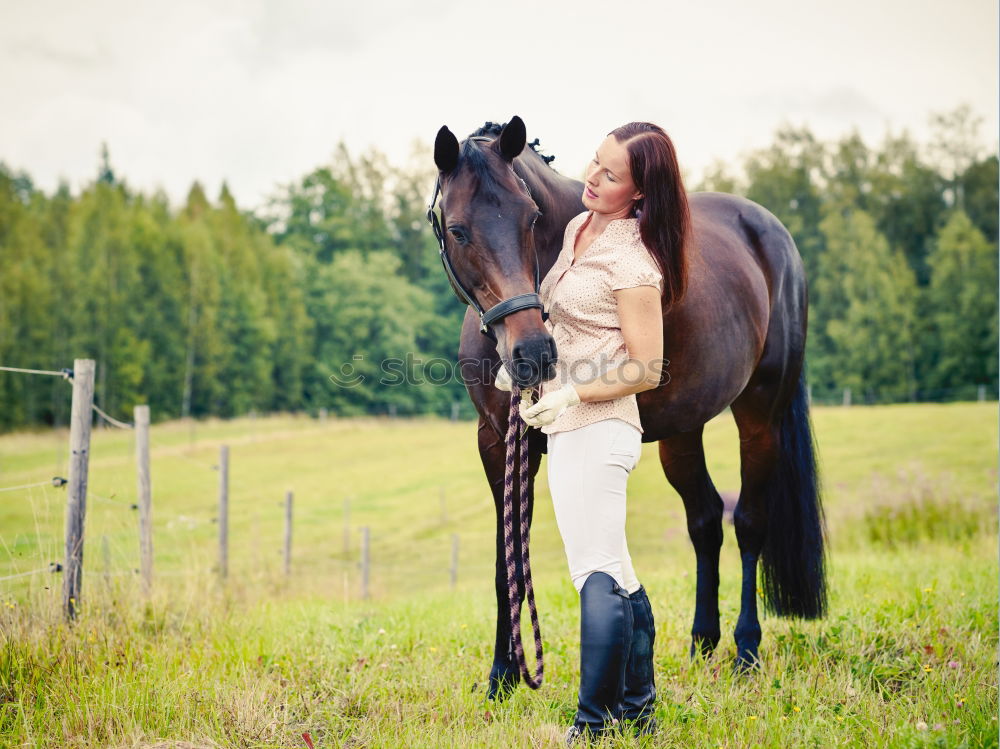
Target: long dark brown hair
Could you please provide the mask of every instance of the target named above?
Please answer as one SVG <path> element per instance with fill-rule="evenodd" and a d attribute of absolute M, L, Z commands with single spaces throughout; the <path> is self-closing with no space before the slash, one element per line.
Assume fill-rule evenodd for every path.
<path fill-rule="evenodd" d="M 643 195 L 634 206 L 643 242 L 657 263 L 663 275 L 664 288 L 661 298 L 664 310 L 679 302 L 686 290 L 687 268 L 686 244 L 690 236 L 690 215 L 688 201 L 672 141 L 662 128 L 650 122 L 632 122 L 610 131 L 617 141 L 626 145 L 633 182 Z"/>

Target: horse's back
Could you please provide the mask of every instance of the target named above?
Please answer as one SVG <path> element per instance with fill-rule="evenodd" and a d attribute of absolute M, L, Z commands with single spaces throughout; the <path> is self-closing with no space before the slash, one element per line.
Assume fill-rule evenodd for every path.
<path fill-rule="evenodd" d="M 764 322 L 754 374 L 765 379 L 785 376 L 785 372 L 798 369 L 804 356 L 808 306 L 807 281 L 801 257 L 788 230 L 775 215 L 764 207 L 748 199 L 730 193 L 692 193 L 691 200 L 695 239 L 703 252 L 714 253 L 715 264 L 735 263 L 744 275 L 740 293 L 752 297 L 751 307 L 757 307 L 757 312 L 750 312 L 752 318 Z M 722 244 L 714 240 L 720 236 L 725 238 Z M 765 310 L 758 308 L 760 303 L 767 305 Z M 698 242 L 699 237 L 707 238 L 707 242 Z M 767 290 L 759 288 L 762 281 Z"/>
<path fill-rule="evenodd" d="M 707 251 L 720 250 L 724 253 L 749 253 L 746 257 L 755 261 L 770 289 L 779 282 L 798 284 L 805 284 L 805 277 L 801 258 L 788 230 L 776 216 L 763 206 L 749 199 L 733 194 L 717 192 L 697 192 L 689 194 L 693 232 L 696 244 L 708 241 Z M 715 240 L 720 237 L 726 237 L 725 246 L 720 248 Z"/>
<path fill-rule="evenodd" d="M 761 361 L 774 346 L 775 338 L 786 338 L 789 319 L 797 323 L 800 311 L 800 285 L 804 283 L 800 258 L 788 232 L 776 217 L 757 203 L 735 195 L 711 192 L 689 193 L 692 225 L 692 240 L 689 245 L 687 287 L 683 301 L 664 315 L 665 350 L 670 378 L 663 386 L 638 396 L 646 441 L 693 428 L 720 412 L 742 392 Z"/>

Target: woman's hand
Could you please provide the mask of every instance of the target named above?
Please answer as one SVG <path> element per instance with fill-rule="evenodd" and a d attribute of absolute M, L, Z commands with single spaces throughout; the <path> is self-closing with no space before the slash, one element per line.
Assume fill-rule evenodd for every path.
<path fill-rule="evenodd" d="M 502 391 L 511 392 L 513 386 L 511 377 L 502 362 L 496 375 L 494 385 Z"/>
<path fill-rule="evenodd" d="M 540 427 L 553 423 L 567 408 L 580 404 L 580 398 L 572 384 L 568 383 L 559 390 L 548 393 L 532 406 L 527 407 L 522 403 L 520 410 L 521 417 L 529 426 Z"/>

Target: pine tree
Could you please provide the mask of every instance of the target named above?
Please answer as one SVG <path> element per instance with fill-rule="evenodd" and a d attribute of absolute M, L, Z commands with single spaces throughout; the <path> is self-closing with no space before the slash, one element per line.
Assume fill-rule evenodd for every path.
<path fill-rule="evenodd" d="M 821 259 L 820 286 L 823 291 L 819 318 L 832 347 L 828 375 L 837 387 L 849 387 L 868 402 L 885 402 L 914 397 L 916 386 L 914 370 L 916 356 L 915 345 L 916 284 L 914 276 L 901 252 L 891 250 L 884 236 L 879 234 L 870 215 L 862 211 L 831 212 L 822 222 L 821 228 L 826 238 L 827 250 Z"/>
<path fill-rule="evenodd" d="M 932 274 L 928 294 L 930 339 L 927 352 L 929 362 L 928 383 L 933 388 L 963 389 L 971 397 L 975 385 L 986 384 L 993 393 L 997 384 L 998 318 L 997 290 L 998 286 L 998 267 L 996 251 L 963 211 L 954 211 L 937 237 L 929 262 Z"/>

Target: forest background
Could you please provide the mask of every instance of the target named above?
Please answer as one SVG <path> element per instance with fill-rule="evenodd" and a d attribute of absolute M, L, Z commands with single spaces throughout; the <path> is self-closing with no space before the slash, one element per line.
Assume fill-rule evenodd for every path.
<path fill-rule="evenodd" d="M 0 365 L 52 370 L 71 366 L 74 357 L 97 360 L 96 404 L 125 420 L 136 403 L 149 403 L 155 422 L 178 417 L 227 417 L 266 412 L 471 416 L 474 412 L 454 367 L 463 307 L 448 287 L 424 213 L 435 170 L 428 145 L 415 142 L 409 163 L 393 164 L 376 148 L 356 155 L 341 141 L 329 161 L 290 184 L 278 186 L 265 208 L 241 211 L 226 186 L 212 200 L 196 181 L 182 206 L 172 206 L 165 193 L 132 190 L 103 147 L 94 180 L 76 195 L 63 183 L 49 195 L 35 186 L 30 175 L 0 164 Z M 984 147 L 979 116 L 967 105 L 930 115 L 932 139 L 919 144 L 905 130 L 872 147 L 855 131 L 833 141 L 819 141 L 807 127 L 782 126 L 768 147 L 747 153 L 740 163 L 716 163 L 690 190 L 717 190 L 744 195 L 771 210 L 791 231 L 805 263 L 810 291 L 807 376 L 814 401 L 867 403 L 966 400 L 998 397 L 998 155 Z M 0 431 L 68 423 L 69 398 L 47 378 L 0 377 Z M 559 156 L 557 133 L 528 133 L 541 138 L 543 152 Z M 352 388 L 336 385 L 337 374 L 349 371 L 364 381 Z"/>

